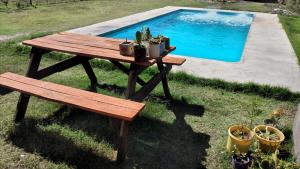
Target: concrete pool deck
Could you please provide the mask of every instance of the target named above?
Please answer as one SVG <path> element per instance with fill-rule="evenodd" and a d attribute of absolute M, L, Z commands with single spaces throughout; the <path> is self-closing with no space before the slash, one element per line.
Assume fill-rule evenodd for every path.
<path fill-rule="evenodd" d="M 255 17 L 251 26 L 241 61 L 233 63 L 198 58 L 184 57 L 187 59 L 186 63 L 178 67 L 175 66 L 173 70 L 178 71 L 183 71 L 196 76 L 208 78 L 216 78 L 231 82 L 237 82 L 241 83 L 250 82 L 266 85 L 284 87 L 289 89 L 294 92 L 300 92 L 300 68 L 297 62 L 297 58 L 295 53 L 282 26 L 279 21 L 277 15 L 264 13 L 250 12 L 246 13 L 253 13 Z M 120 18 L 76 29 L 70 30 L 70 32 L 93 35 L 98 35 L 127 26 L 164 14 L 181 9 L 229 11 L 227 10 L 194 8 L 182 7 L 166 7 L 164 8 L 156 9 Z M 244 11 L 235 11 L 233 12 L 244 13 Z"/>

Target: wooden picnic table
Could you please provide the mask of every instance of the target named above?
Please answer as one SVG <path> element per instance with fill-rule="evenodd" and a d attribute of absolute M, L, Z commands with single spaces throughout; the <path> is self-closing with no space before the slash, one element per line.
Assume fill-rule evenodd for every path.
<path fill-rule="evenodd" d="M 176 48 L 172 46 L 169 50 L 164 52 L 160 58 L 152 59 L 142 62 L 136 62 L 133 57 L 120 56 L 118 44 L 124 40 L 84 35 L 64 32 L 30 40 L 23 41 L 23 44 L 31 46 L 30 60 L 26 74 L 27 77 L 8 72 L 4 73 L 0 75 L 0 86 L 15 91 L 21 92 L 18 102 L 14 122 L 19 122 L 24 118 L 29 100 L 32 95 L 47 100 L 99 114 L 110 118 L 111 125 L 115 122 L 116 126 L 120 128 L 118 139 L 118 150 L 116 162 L 120 163 L 125 159 L 128 141 L 128 129 L 129 123 L 133 121 L 144 108 L 145 104 L 139 102 L 143 100 L 160 82 L 162 82 L 164 91 L 166 97 L 171 98 L 166 75 L 171 69 L 173 65 L 180 65 L 184 63 L 186 59 L 178 57 L 166 56 Z M 128 82 L 125 95 L 128 100 L 103 95 L 49 82 L 38 80 L 55 73 L 63 71 L 77 65 L 81 64 L 88 76 L 91 82 L 91 86 L 96 89 L 98 82 L 94 72 L 89 62 L 92 58 L 98 58 L 108 60 L 122 71 L 128 75 Z M 43 55 L 53 51 L 57 51 L 75 55 L 75 56 L 39 70 L 39 66 Z M 155 63 L 159 71 L 147 82 L 138 77 L 138 75 Z M 139 83 L 142 87 L 136 92 L 136 83 Z M 129 63 L 129 68 L 123 64 Z"/>
<path fill-rule="evenodd" d="M 166 75 L 171 69 L 173 65 L 180 65 L 184 63 L 186 59 L 167 55 L 177 48 L 171 46 L 168 51 L 164 52 L 161 57 L 142 62 L 136 62 L 133 57 L 123 56 L 119 54 L 119 43 L 125 41 L 120 39 L 116 39 L 85 35 L 63 32 L 55 34 L 30 40 L 23 41 L 24 45 L 32 46 L 30 63 L 26 75 L 33 78 L 40 79 L 50 75 L 67 69 L 77 65 L 82 64 L 93 86 L 97 84 L 97 79 L 88 61 L 91 59 L 96 58 L 108 60 L 129 76 L 126 92 L 126 97 L 133 100 L 140 101 L 144 99 L 154 88 L 160 82 L 162 82 L 166 97 L 170 97 L 170 95 Z M 40 70 L 38 68 L 42 55 L 52 51 L 58 51 L 75 55 L 74 57 Z M 155 64 L 156 64 L 159 70 L 158 74 L 154 75 L 152 79 L 146 82 L 137 76 L 147 68 Z M 143 87 L 137 92 L 135 92 L 135 86 L 137 82 Z M 131 64 L 129 70 L 123 63 L 127 63 Z"/>
<path fill-rule="evenodd" d="M 168 85 L 167 74 L 171 69 L 173 65 L 180 65 L 185 62 L 185 58 L 170 56 L 166 56 L 176 48 L 171 46 L 170 49 L 164 52 L 160 58 L 152 59 L 142 62 L 136 62 L 133 57 L 123 56 L 119 54 L 119 43 L 125 40 L 77 34 L 65 32 L 55 34 L 30 40 L 23 41 L 24 45 L 32 46 L 30 57 L 30 62 L 25 76 L 37 79 L 41 79 L 55 73 L 63 71 L 77 65 L 81 64 L 90 79 L 92 87 L 97 87 L 98 82 L 94 72 L 89 62 L 89 60 L 96 58 L 108 60 L 115 65 L 115 66 L 128 75 L 128 82 L 125 94 L 127 99 L 137 101 L 141 101 L 161 82 L 162 82 L 164 93 L 167 98 L 171 97 Z M 43 55 L 52 51 L 56 51 L 75 55 L 75 56 L 45 68 L 39 70 L 39 66 Z M 156 74 L 147 82 L 139 78 L 139 74 L 156 63 L 159 72 Z M 16 115 L 22 117 L 22 115 L 26 110 L 29 99 L 23 94 L 21 94 L 17 108 L 17 112 Z M 142 86 L 140 90 L 136 91 L 136 82 Z M 124 63 L 130 64 L 129 69 Z"/>

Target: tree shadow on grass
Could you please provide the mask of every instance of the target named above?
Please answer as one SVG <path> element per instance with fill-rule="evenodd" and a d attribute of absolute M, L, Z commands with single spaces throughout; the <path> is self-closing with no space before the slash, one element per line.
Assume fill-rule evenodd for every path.
<path fill-rule="evenodd" d="M 209 148 L 209 144 L 210 136 L 204 133 L 194 132 L 191 127 L 184 122 L 184 120 L 176 120 L 171 124 L 163 123 L 157 120 L 148 119 L 142 117 L 137 120 L 137 123 L 134 123 L 135 134 L 129 143 L 129 147 L 128 156 L 131 159 L 127 161 L 129 166 L 133 166 L 137 168 L 150 168 L 148 169 L 157 168 L 165 169 L 169 168 L 178 169 L 184 168 L 199 169 L 205 168 L 204 162 L 207 155 L 206 149 Z"/>
<path fill-rule="evenodd" d="M 128 151 L 128 159 L 122 164 L 121 168 L 142 168 L 146 169 L 161 168 L 192 168 L 196 169 L 205 168 L 203 163 L 207 155 L 206 150 L 209 146 L 210 136 L 204 133 L 196 132 L 188 125 L 184 119 L 185 115 L 202 116 L 204 112 L 204 107 L 200 105 L 190 104 L 183 100 L 172 100 L 166 104 L 167 108 L 174 114 L 176 118 L 173 123 L 169 124 L 158 119 L 154 119 L 143 117 L 138 118 L 130 125 Z M 107 140 L 111 143 L 116 144 L 116 139 L 115 135 L 111 135 L 111 132 L 106 132 L 103 130 L 107 130 L 107 119 L 92 113 L 82 113 L 82 111 L 76 111 L 72 113 L 72 115 L 67 117 L 62 120 L 62 123 L 69 126 L 70 128 L 82 130 L 89 135 L 97 136 L 96 137 L 99 142 L 104 138 L 111 138 Z"/>
<path fill-rule="evenodd" d="M 0 96 L 2 96 L 10 93 L 14 91 L 11 90 L 6 88 L 4 88 L 0 86 Z"/>
<path fill-rule="evenodd" d="M 38 120 L 34 119 L 26 118 L 24 122 L 16 126 L 16 129 L 9 134 L 8 141 L 30 153 L 37 153 L 45 158 L 57 163 L 64 163 L 72 167 L 79 168 L 141 168 L 145 169 L 166 168 L 192 168 L 196 169 L 205 168 L 204 162 L 207 155 L 206 150 L 209 146 L 210 136 L 204 133 L 194 132 L 190 125 L 184 120 L 185 115 L 202 116 L 204 112 L 204 107 L 200 105 L 190 104 L 183 100 L 173 100 L 166 102 L 155 97 L 154 101 L 160 101 L 175 115 L 176 119 L 171 123 L 167 123 L 157 119 L 142 117 L 137 118 L 130 126 L 127 158 L 122 164 L 117 166 L 112 160 L 100 154 L 96 154 L 91 148 L 86 148 L 76 145 L 69 139 L 59 134 L 58 132 L 41 130 L 38 125 L 46 126 L 55 123 L 59 125 L 67 126 L 73 130 L 80 130 L 96 139 L 95 141 L 100 143 L 104 140 L 112 145 L 116 145 L 117 137 L 117 131 L 108 125 L 108 118 L 92 113 L 77 109 L 73 109 L 63 106 L 47 118 Z M 153 101 L 153 97 L 148 98 Z"/>
<path fill-rule="evenodd" d="M 45 158 L 50 160 L 56 163 L 65 163 L 72 167 L 79 168 L 117 168 L 117 166 L 109 159 L 98 154 L 94 153 L 93 149 L 89 148 L 82 148 L 77 145 L 76 146 L 72 140 L 60 135 L 58 132 L 51 131 L 47 131 L 43 130 L 37 126 L 40 123 L 35 119 L 27 119 L 20 124 L 16 125 L 15 130 L 10 133 L 7 140 L 17 146 L 23 149 L 27 152 L 32 153 L 37 153 Z"/>

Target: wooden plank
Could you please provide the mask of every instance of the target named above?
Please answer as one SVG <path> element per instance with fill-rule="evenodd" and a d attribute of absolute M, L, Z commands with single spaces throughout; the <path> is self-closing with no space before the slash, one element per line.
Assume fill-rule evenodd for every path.
<path fill-rule="evenodd" d="M 80 44 L 69 43 L 57 41 L 55 40 L 44 38 L 38 38 L 33 40 L 36 40 L 34 41 L 46 43 L 54 45 L 58 45 L 64 47 L 70 47 L 83 50 L 91 50 L 97 52 L 101 52 L 106 54 L 117 55 L 119 57 L 125 57 L 121 55 L 120 56 L 119 51 L 109 49 L 98 47 L 93 47 L 87 46 Z"/>
<path fill-rule="evenodd" d="M 183 64 L 186 60 L 185 58 L 172 56 L 165 56 L 167 57 L 163 57 L 162 62 L 165 64 L 178 65 L 178 66 Z"/>
<path fill-rule="evenodd" d="M 117 159 L 117 163 L 119 164 L 124 161 L 125 157 L 126 159 L 126 154 L 128 146 L 128 126 L 129 126 L 128 122 L 124 121 L 121 122 L 120 132 L 118 140 L 118 148 Z"/>
<path fill-rule="evenodd" d="M 147 62 L 135 62 L 133 57 L 128 57 L 120 55 L 118 51 L 118 44 L 125 40 L 118 39 L 106 38 L 93 36 L 70 33 L 63 32 L 63 33 L 56 34 L 34 39 L 32 40 L 27 40 L 23 42 L 23 44 L 40 48 L 48 50 L 53 50 L 68 53 L 79 55 L 87 57 L 99 58 L 103 59 L 112 60 L 130 63 L 135 63 L 139 65 L 146 66 L 151 66 L 156 62 L 155 59 L 148 60 Z M 182 65 L 186 59 L 172 56 L 165 56 L 177 48 L 171 46 L 170 49 L 163 54 L 163 64 Z"/>
<path fill-rule="evenodd" d="M 167 66 L 169 67 L 166 67 L 165 71 L 155 74 L 146 84 L 145 86 L 144 86 L 138 91 L 133 95 L 128 98 L 135 101 L 141 101 L 146 97 L 147 97 L 152 90 L 162 81 L 162 79 L 166 77 L 167 73 L 171 70 L 171 66 Z"/>
<path fill-rule="evenodd" d="M 132 121 L 135 116 L 137 115 L 137 111 L 131 109 L 127 109 L 122 107 L 115 106 L 113 105 L 100 103 L 95 101 L 87 100 L 77 97 L 66 95 L 59 93 L 47 90 L 42 89 L 42 91 L 40 88 L 10 80 L 2 78 L 0 78 L 1 82 L 1 85 L 23 93 L 27 95 L 31 95 L 43 98 L 44 99 L 60 103 L 85 110 L 105 115 L 111 117 Z"/>
<path fill-rule="evenodd" d="M 130 74 L 128 73 L 130 73 L 128 68 L 119 62 L 115 61 L 111 61 L 111 63 L 112 63 L 117 67 L 123 72 L 128 75 Z M 146 84 L 145 81 L 140 78 L 141 77 L 137 77 L 137 82 L 142 86 L 144 86 Z M 141 73 L 144 69 L 140 69 Z M 140 73 L 139 71 L 138 73 Z M 138 76 L 138 74 L 136 75 Z"/>
<path fill-rule="evenodd" d="M 124 41 L 124 39 L 120 39 L 112 38 L 102 37 L 91 35 L 87 35 L 74 33 L 66 32 L 62 32 L 58 33 L 58 34 L 71 37 L 73 38 L 77 38 L 89 40 L 94 41 L 101 41 L 103 39 L 109 40 L 114 42 L 118 42 L 119 43 Z"/>
<path fill-rule="evenodd" d="M 34 78 L 37 79 L 41 79 L 48 76 L 58 72 L 60 72 L 77 65 L 89 60 L 93 58 L 83 57 L 76 56 L 71 58 L 70 58 L 53 65 L 40 70 L 35 74 Z"/>
<path fill-rule="evenodd" d="M 128 57 L 120 55 L 121 54 L 106 53 L 98 51 L 93 51 L 80 49 L 72 47 L 63 46 L 41 42 L 34 40 L 25 40 L 27 41 L 23 41 L 23 44 L 39 48 L 53 51 L 57 51 L 71 54 L 80 55 L 80 56 L 96 58 L 111 60 L 119 61 L 129 63 L 133 63 L 144 66 L 149 66 L 154 64 L 155 62 L 155 60 L 153 59 L 146 62 L 135 62 L 133 57 Z"/>
<path fill-rule="evenodd" d="M 76 96 L 77 97 L 83 97 L 87 99 L 103 102 L 104 102 L 117 105 L 124 104 L 124 99 L 120 99 L 104 95 L 98 98 L 97 96 L 101 95 L 100 94 L 82 90 L 77 89 L 70 87 L 65 86 L 43 81 L 33 79 L 29 78 L 19 75 L 13 73 L 7 72 L 8 73 L 1 74 L 0 77 L 6 78 L 11 80 L 18 81 L 22 83 L 31 85 L 49 90 L 52 90 L 58 92 Z M 139 109 L 144 105 L 141 103 L 132 102 L 132 103 L 125 100 L 126 104 L 125 107 L 138 110 Z M 59 88 L 56 86 L 60 86 Z"/>
<path fill-rule="evenodd" d="M 66 35 L 66 37 L 71 39 L 72 38 L 76 38 L 82 40 L 84 40 L 90 42 L 97 42 L 110 43 L 114 45 L 113 49 L 118 49 L 119 42 L 120 43 L 124 41 L 124 39 L 116 39 L 112 38 L 102 37 L 87 35 L 76 34 L 74 33 L 62 32 L 58 34 L 61 35 Z M 176 49 L 176 47 L 172 46 L 170 46 L 170 49 L 163 53 L 165 54 L 161 55 L 164 57 L 164 56 L 168 55 L 168 54 Z M 177 61 L 172 60 L 173 58 L 172 56 L 172 59 L 167 59 L 166 61 L 176 64 L 181 63 L 182 61 L 182 60 L 175 62 Z"/>
<path fill-rule="evenodd" d="M 119 51 L 119 43 L 113 43 L 105 41 L 90 41 L 74 39 L 70 37 L 63 36 L 55 34 L 48 36 L 42 38 L 47 39 L 48 39 L 60 42 L 75 44 L 79 44 L 84 46 L 100 48 L 109 49 Z"/>
<path fill-rule="evenodd" d="M 65 86 L 37 80 L 10 73 L 5 73 L 0 76 L 0 85 L 15 90 L 19 91 L 23 93 L 32 95 L 53 101 L 58 102 L 75 107 L 112 117 L 130 121 L 144 108 L 144 104 L 121 99 L 103 95 L 81 90 Z"/>
<path fill-rule="evenodd" d="M 45 51 L 33 47 L 31 50 L 30 57 L 30 61 L 27 69 L 26 76 L 29 77 L 33 77 L 37 74 L 42 56 L 45 52 Z M 26 112 L 30 97 L 30 96 L 23 93 L 21 93 L 19 98 L 18 101 L 14 118 L 14 121 L 17 122 L 21 121 L 24 117 Z"/>

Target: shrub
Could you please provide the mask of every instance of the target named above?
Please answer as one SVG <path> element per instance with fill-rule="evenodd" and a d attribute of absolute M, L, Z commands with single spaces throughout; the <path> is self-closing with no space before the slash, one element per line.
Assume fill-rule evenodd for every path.
<path fill-rule="evenodd" d="M 300 0 L 287 0 L 287 6 L 290 10 L 299 14 L 300 14 Z"/>

